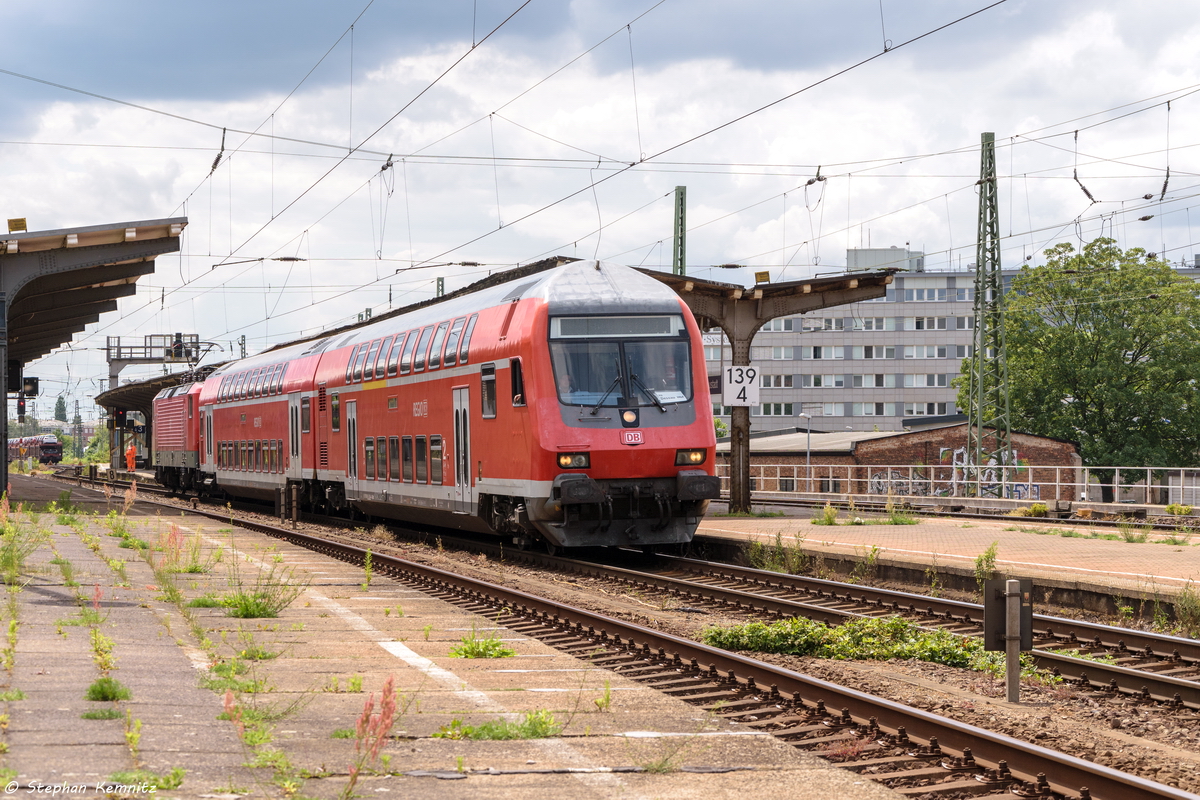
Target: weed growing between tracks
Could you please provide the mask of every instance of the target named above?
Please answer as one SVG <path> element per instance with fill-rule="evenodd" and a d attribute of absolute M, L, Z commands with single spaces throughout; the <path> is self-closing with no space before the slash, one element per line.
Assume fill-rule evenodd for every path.
<path fill-rule="evenodd" d="M 773 544 L 766 544 L 754 539 L 750 540 L 745 552 L 748 565 L 756 569 L 796 575 L 804 573 L 809 567 L 809 558 L 802 546 L 803 539 L 796 537 L 795 544 L 784 544 L 781 533 L 777 531 Z"/>
<path fill-rule="evenodd" d="M 944 631 L 927 631 L 900 617 L 887 617 L 854 620 L 833 628 L 822 622 L 798 618 L 768 624 L 757 622 L 706 629 L 700 637 L 705 644 L 733 651 L 752 651 L 843 660 L 877 660 L 912 659 L 987 672 L 999 678 L 1004 674 L 1004 653 L 985 652 L 983 639 L 965 637 Z M 1028 654 L 1022 654 L 1022 673 L 1027 677 L 1035 676 L 1032 659 Z"/>
<path fill-rule="evenodd" d="M 281 562 L 273 562 L 256 570 L 253 581 L 248 581 L 243 575 L 233 538 L 233 532 L 229 531 L 231 557 L 228 561 L 228 579 L 231 591 L 223 600 L 230 616 L 241 618 L 275 617 L 308 588 L 310 578 L 297 576 L 295 567 L 281 566 Z"/>
<path fill-rule="evenodd" d="M 557 722 L 552 712 L 545 708 L 533 711 L 525 712 L 522 719 L 515 721 L 501 719 L 489 720 L 477 726 L 464 725 L 461 719 L 455 718 L 448 725 L 444 725 L 431 737 L 455 740 L 522 740 L 551 738 L 559 736 L 566 724 Z"/>

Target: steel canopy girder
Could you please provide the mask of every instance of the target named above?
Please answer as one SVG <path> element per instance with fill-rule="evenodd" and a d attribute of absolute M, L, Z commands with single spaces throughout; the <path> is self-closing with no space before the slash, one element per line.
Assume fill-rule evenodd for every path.
<path fill-rule="evenodd" d="M 751 341 L 762 325 L 773 319 L 885 296 L 887 288 L 898 269 L 884 270 L 774 284 L 760 284 L 748 289 L 732 284 L 692 279 L 680 274 L 668 274 L 650 270 L 640 270 L 672 287 L 696 317 L 710 320 L 722 329 L 732 345 L 732 366 L 750 366 Z M 730 511 L 747 512 L 750 508 L 750 472 L 749 459 L 750 409 L 744 406 L 735 406 L 730 413 Z"/>
<path fill-rule="evenodd" d="M 120 298 L 134 295 L 136 291 L 136 283 L 125 283 L 88 289 L 86 295 L 79 295 L 79 303 L 70 303 L 77 298 L 67 292 L 53 293 L 21 298 L 16 303 L 10 304 L 8 316 L 10 326 L 22 320 L 41 319 L 43 314 L 57 311 L 66 306 L 82 309 L 90 305 L 101 306 Z M 154 262 L 145 262 L 152 266 Z"/>

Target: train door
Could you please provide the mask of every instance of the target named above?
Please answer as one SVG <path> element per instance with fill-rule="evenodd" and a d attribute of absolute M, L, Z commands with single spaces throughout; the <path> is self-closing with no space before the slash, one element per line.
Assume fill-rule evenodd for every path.
<path fill-rule="evenodd" d="M 348 497 L 357 497 L 359 485 L 358 475 L 359 471 L 358 458 L 358 451 L 357 422 L 356 415 L 357 401 L 346 401 L 345 406 L 345 418 L 347 449 L 346 492 Z"/>
<path fill-rule="evenodd" d="M 200 415 L 200 438 L 199 445 L 200 469 L 204 472 L 213 472 L 212 459 L 212 436 L 211 407 L 201 408 Z"/>
<path fill-rule="evenodd" d="M 288 394 L 288 433 L 286 477 L 292 480 L 302 480 L 301 434 L 301 395 L 298 391 Z"/>
<path fill-rule="evenodd" d="M 454 436 L 454 450 L 455 510 L 464 513 L 472 512 L 474 507 L 470 465 L 470 420 L 469 387 L 453 388 Z"/>

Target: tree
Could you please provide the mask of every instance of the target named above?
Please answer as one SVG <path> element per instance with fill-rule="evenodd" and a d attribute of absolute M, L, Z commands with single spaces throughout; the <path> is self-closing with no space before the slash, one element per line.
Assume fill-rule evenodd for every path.
<path fill-rule="evenodd" d="M 1123 251 L 1112 240 L 1101 238 L 1086 244 L 1081 253 L 1065 242 L 1047 250 L 1047 264 L 1021 270 L 1006 297 L 1005 325 L 1012 427 L 1018 430 L 1078 442 L 1084 465 L 1117 466 L 1195 466 L 1200 435 L 1200 402 L 1195 401 L 1200 382 L 1200 285 L 1136 248 Z M 966 408 L 965 386 L 960 385 L 959 405 Z"/>
<path fill-rule="evenodd" d="M 84 458 L 84 462 L 89 464 L 96 463 L 107 463 L 110 459 L 110 452 L 109 433 L 107 429 L 99 425 L 94 435 L 88 443 L 85 450 Z"/>
<path fill-rule="evenodd" d="M 66 402 L 64 396 L 61 395 L 57 397 L 54 414 L 54 419 L 64 422 L 68 420 Z"/>

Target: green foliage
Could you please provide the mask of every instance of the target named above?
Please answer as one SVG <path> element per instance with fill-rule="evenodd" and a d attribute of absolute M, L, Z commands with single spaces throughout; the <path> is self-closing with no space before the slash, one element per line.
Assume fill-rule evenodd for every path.
<path fill-rule="evenodd" d="M 86 445 L 84 453 L 84 463 L 91 464 L 108 463 L 110 459 L 110 448 L 108 430 L 103 426 L 98 426 L 96 432 Z"/>
<path fill-rule="evenodd" d="M 1194 638 L 1200 631 L 1200 593 L 1197 592 L 1193 582 L 1189 580 L 1180 592 L 1174 597 L 1174 606 L 1176 622 L 1183 633 Z"/>
<path fill-rule="evenodd" d="M 722 420 L 714 417 L 714 430 L 717 438 L 723 438 L 728 437 L 729 433 L 728 425 Z"/>
<path fill-rule="evenodd" d="M 122 712 L 116 708 L 109 707 L 107 708 L 97 709 L 85 712 L 80 715 L 82 719 L 95 720 L 105 720 L 118 719 L 123 717 Z"/>
<path fill-rule="evenodd" d="M 0 702 L 11 702 L 25 700 L 27 696 L 21 689 L 9 689 L 8 690 L 0 691 Z"/>
<path fill-rule="evenodd" d="M 834 507 L 831 503 L 827 502 L 820 513 L 811 520 L 812 524 L 819 525 L 830 526 L 837 525 L 838 509 Z"/>
<path fill-rule="evenodd" d="M 1193 280 L 1174 271 L 1167 263 L 1148 257 L 1139 247 L 1123 251 L 1111 239 L 1097 238 L 1077 253 L 1069 243 L 1046 249 L 1047 264 L 1021 270 L 1006 297 L 1005 323 L 1012 429 L 1079 442 L 1084 465 L 1129 465 L 1190 466 L 1195 458 L 1195 441 L 1200 438 L 1200 405 L 1194 402 L 1196 381 L 1200 379 L 1200 336 L 1196 335 L 1200 312 L 1200 288 Z M 957 404 L 969 406 L 963 385 Z M 969 359 L 959 371 L 970 374 Z"/>
<path fill-rule="evenodd" d="M 459 740 L 519 740 L 538 739 L 555 737 L 562 731 L 563 725 L 557 722 L 552 713 L 547 710 L 538 710 L 530 712 L 526 712 L 521 720 L 515 722 L 499 719 L 488 721 L 476 726 L 463 725 L 462 720 L 455 718 L 449 725 L 445 725 L 437 732 L 433 733 L 431 737 Z"/>
<path fill-rule="evenodd" d="M 705 644 L 731 650 L 746 650 L 835 659 L 881 660 L 900 659 L 915 659 L 959 667 L 969 667 L 973 652 L 983 649 L 982 640 L 965 638 L 945 631 L 927 631 L 900 617 L 887 617 L 853 620 L 839 627 L 831 627 L 822 622 L 798 618 L 772 623 L 753 622 L 724 628 L 713 627 L 705 630 L 701 636 Z"/>
<path fill-rule="evenodd" d="M 109 702 L 132 699 L 131 691 L 115 679 L 109 676 L 102 676 L 92 683 L 86 691 L 85 698 L 90 701 Z"/>
<path fill-rule="evenodd" d="M 749 542 L 746 551 L 747 562 L 752 568 L 788 574 L 801 574 L 808 568 L 808 557 L 798 542 L 792 545 L 783 543 L 781 533 L 777 532 L 773 544 L 766 544 L 755 539 Z"/>
<path fill-rule="evenodd" d="M 456 658 L 499 658 L 517 656 L 516 651 L 506 645 L 498 639 L 497 632 L 493 631 L 486 636 L 479 637 L 476 630 L 472 629 L 470 633 L 462 636 L 460 644 L 451 648 L 449 655 Z"/>
<path fill-rule="evenodd" d="M 243 577 L 238 557 L 231 557 L 229 561 L 229 580 L 232 590 L 223 600 L 229 616 L 240 618 L 274 618 L 289 605 L 307 588 L 309 579 L 296 573 L 295 567 L 282 566 L 278 563 L 271 563 L 267 568 L 255 570 L 253 580 L 248 580 Z"/>
<path fill-rule="evenodd" d="M 350 739 L 355 738 L 355 731 L 352 729 L 347 729 L 338 729 L 332 732 L 331 737 L 335 739 Z"/>
<path fill-rule="evenodd" d="M 178 789 L 183 783 L 186 772 L 183 768 L 176 767 L 169 772 L 161 775 L 147 770 L 120 771 L 112 774 L 109 779 L 109 783 L 129 786 L 134 785 L 147 785 L 152 787 L 150 791 Z"/>
<path fill-rule="evenodd" d="M 974 560 L 974 574 L 979 591 L 982 595 L 986 581 L 996 577 L 996 559 L 998 551 L 998 541 L 993 541 L 989 547 Z"/>
<path fill-rule="evenodd" d="M 1193 507 L 1189 505 L 1177 503 L 1167 504 L 1165 508 L 1166 512 L 1171 515 L 1182 516 L 1190 515 L 1192 513 Z"/>

